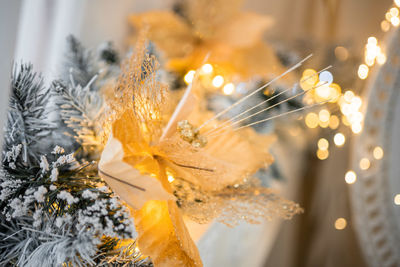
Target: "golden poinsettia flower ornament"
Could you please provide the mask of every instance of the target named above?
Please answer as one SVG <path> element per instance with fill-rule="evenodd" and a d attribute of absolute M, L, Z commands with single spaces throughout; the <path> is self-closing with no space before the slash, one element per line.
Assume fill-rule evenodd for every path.
<path fill-rule="evenodd" d="M 149 28 L 149 37 L 166 56 L 167 60 L 167 67 L 175 71 L 183 73 L 200 67 L 206 55 L 209 55 L 208 62 L 222 69 L 225 77 L 238 76 L 242 79 L 258 76 L 262 78 L 267 78 L 282 72 L 282 67 L 270 46 L 263 42 L 262 37 L 266 29 L 272 25 L 272 19 L 252 12 L 240 12 L 241 0 L 191 0 L 182 2 L 180 6 L 180 12 L 160 11 L 153 11 L 130 16 L 128 21 L 136 29 Z M 137 38 L 133 37 L 132 42 Z"/>
<path fill-rule="evenodd" d="M 158 81 L 156 74 L 157 63 L 154 57 L 147 55 L 145 51 L 145 42 L 141 39 L 136 48 L 135 55 L 124 65 L 116 87 L 113 93 L 108 95 L 108 103 L 110 110 L 110 117 L 108 124 L 111 129 L 99 165 L 99 174 L 108 184 L 132 209 L 138 236 L 137 240 L 140 251 L 151 258 L 155 266 L 202 266 L 201 260 L 197 249 L 186 228 L 182 213 L 199 222 L 206 222 L 214 218 L 221 217 L 224 222 L 240 219 L 255 223 L 255 217 L 268 217 L 277 216 L 290 217 L 301 210 L 295 203 L 282 199 L 266 188 L 260 187 L 251 177 L 259 168 L 268 166 L 273 160 L 267 149 L 273 138 L 269 136 L 260 136 L 250 129 L 245 129 L 238 131 L 228 128 L 219 136 L 208 137 L 203 134 L 219 124 L 217 120 L 200 129 L 195 127 L 213 116 L 198 105 L 191 85 L 186 91 L 171 115 L 167 87 Z"/>

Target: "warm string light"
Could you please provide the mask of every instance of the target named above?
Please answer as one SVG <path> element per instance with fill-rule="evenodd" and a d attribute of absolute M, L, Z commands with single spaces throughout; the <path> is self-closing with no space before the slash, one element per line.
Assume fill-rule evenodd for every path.
<path fill-rule="evenodd" d="M 195 71 L 193 70 L 188 71 L 185 75 L 184 78 L 185 83 L 188 84 L 192 83 L 195 73 Z"/>
<path fill-rule="evenodd" d="M 307 127 L 311 128 L 315 128 L 318 127 L 319 121 L 319 119 L 317 114 L 313 112 L 308 113 L 305 117 L 305 122 L 307 126 Z"/>
<path fill-rule="evenodd" d="M 214 77 L 212 81 L 212 85 L 217 88 L 221 87 L 224 83 L 224 78 L 220 75 L 218 75 Z"/>
<path fill-rule="evenodd" d="M 227 82 L 223 75 L 216 73 L 217 71 L 215 67 L 211 63 L 206 63 L 199 68 L 199 75 L 200 81 L 204 87 L 209 88 L 209 87 L 217 89 L 221 89 L 222 93 L 226 95 L 230 95 L 234 94 L 236 89 L 235 85 L 231 82 Z M 184 80 L 187 85 L 193 82 L 194 76 L 196 72 L 195 70 L 189 70 L 184 76 Z"/>
<path fill-rule="evenodd" d="M 233 83 L 227 83 L 223 88 L 223 92 L 225 95 L 229 95 L 233 94 L 234 90 L 235 92 L 235 87 Z"/>
<path fill-rule="evenodd" d="M 331 103 L 336 103 L 341 95 L 341 87 L 337 84 L 333 83 L 333 77 L 331 73 L 327 71 L 323 71 L 317 75 L 318 73 L 312 69 L 306 69 L 303 73 L 300 83 L 302 89 L 307 92 L 303 100 L 308 104 L 314 103 L 322 101 L 327 101 Z M 308 113 L 304 118 L 306 126 L 310 128 L 315 128 L 319 127 L 324 128 L 330 127 L 332 129 L 336 129 L 339 127 L 340 121 L 336 115 L 332 115 L 330 111 L 326 108 L 322 108 L 317 114 L 313 112 Z M 316 153 L 317 159 L 324 160 L 329 157 L 329 150 L 328 152 L 329 143 L 327 139 L 321 138 L 317 142 L 318 148 Z M 315 87 L 315 90 L 311 90 Z"/>
<path fill-rule="evenodd" d="M 338 129 L 337 128 L 339 127 L 340 121 L 338 117 L 339 116 L 333 115 L 331 117 L 330 115 L 329 126 L 332 130 Z"/>
<path fill-rule="evenodd" d="M 386 55 L 381 47 L 378 43 L 377 38 L 372 36 L 368 38 L 367 43 L 365 47 L 365 52 L 364 56 L 365 64 L 361 64 L 358 69 L 358 75 L 360 79 L 366 79 L 368 76 L 370 66 L 371 68 L 377 62 L 380 66 L 386 62 Z M 380 25 L 383 32 L 388 32 L 392 26 L 397 28 L 400 24 L 400 16 L 399 18 L 400 13 L 399 9 L 400 5 L 400 0 L 394 0 L 394 5 L 387 11 L 385 15 L 385 19 L 382 21 Z"/>
<path fill-rule="evenodd" d="M 370 67 L 372 67 L 375 63 L 376 62 L 380 65 L 384 64 L 386 61 L 386 56 L 383 52 L 381 48 L 378 44 L 378 40 L 374 37 L 369 37 L 367 43 L 365 47 L 365 63 Z"/>
<path fill-rule="evenodd" d="M 368 158 L 362 158 L 359 163 L 359 166 L 361 170 L 365 170 L 369 169 L 369 168 L 371 164 Z"/>
<path fill-rule="evenodd" d="M 323 101 L 328 101 L 333 104 L 338 105 L 341 112 L 341 114 L 332 114 L 329 108 L 322 108 L 318 113 L 313 112 L 309 112 L 304 118 L 305 123 L 308 128 L 317 128 L 318 126 L 322 128 L 328 128 L 335 130 L 339 128 L 341 121 L 345 125 L 350 127 L 353 133 L 360 133 L 362 130 L 363 114 L 359 111 L 362 105 L 362 101 L 360 97 L 355 95 L 351 90 L 342 93 L 341 87 L 337 84 L 333 82 L 333 78 L 330 72 L 321 72 L 319 77 L 314 69 L 306 69 L 303 73 L 300 83 L 301 88 L 308 92 L 302 100 L 307 104 Z M 343 146 L 346 140 L 344 133 L 336 133 L 333 139 L 334 144 L 338 147 Z M 322 149 L 318 143 L 317 157 L 322 160 L 328 158 L 330 152 L 326 149 Z M 336 49 L 335 53 L 345 53 L 343 48 Z M 319 86 L 315 90 L 311 90 L 315 85 Z M 371 44 L 374 44 L 374 39 L 370 39 Z"/>
<path fill-rule="evenodd" d="M 329 157 L 329 153 L 328 148 L 329 148 L 329 144 L 328 140 L 324 138 L 320 138 L 317 143 L 318 148 L 317 153 L 316 152 L 318 158 L 321 160 L 327 159 Z"/>
<path fill-rule="evenodd" d="M 357 178 L 357 176 L 355 172 L 351 170 L 347 172 L 346 172 L 345 176 L 345 180 L 347 184 L 352 184 L 356 182 Z"/>
<path fill-rule="evenodd" d="M 334 136 L 334 142 L 336 146 L 340 147 L 344 145 L 346 139 L 344 135 L 341 133 L 336 133 Z"/>
<path fill-rule="evenodd" d="M 318 141 L 317 146 L 318 144 L 318 149 L 323 150 L 328 150 L 329 146 L 329 144 L 328 140 L 324 138 L 320 138 Z"/>
<path fill-rule="evenodd" d="M 355 95 L 351 90 L 347 90 L 342 96 L 338 102 L 340 107 L 341 112 L 343 115 L 342 120 L 343 118 L 343 123 L 351 127 L 353 133 L 357 134 L 361 132 L 362 130 L 362 125 L 364 116 L 360 110 L 362 105 L 362 101 L 360 97 Z"/>
<path fill-rule="evenodd" d="M 358 74 L 359 78 L 363 80 L 367 78 L 368 77 L 369 69 L 367 65 L 365 64 L 361 64 L 358 69 Z"/>
<path fill-rule="evenodd" d="M 394 198 L 394 204 L 396 205 L 400 205 L 400 194 L 396 194 Z"/>
<path fill-rule="evenodd" d="M 347 223 L 346 219 L 342 218 L 338 218 L 335 222 L 334 225 L 337 230 L 342 230 L 346 228 L 347 224 Z"/>
<path fill-rule="evenodd" d="M 362 131 L 363 114 L 359 111 L 362 105 L 361 97 L 356 96 L 350 89 L 340 96 L 338 103 L 342 114 L 342 123 L 350 127 L 353 133 L 357 134 Z M 364 59 L 364 63 L 359 65 L 357 72 L 359 78 L 363 80 L 367 78 L 371 67 L 373 67 L 376 63 L 382 65 L 386 62 L 387 58 L 376 37 L 370 36 L 365 47 Z M 385 15 L 385 19 L 380 24 L 382 31 L 386 32 L 390 30 L 391 25 L 397 28 L 400 24 L 399 12 L 400 0 L 394 0 L 395 6 L 390 8 Z M 347 60 L 348 52 L 346 48 L 339 46 L 335 48 L 335 55 L 339 61 L 343 61 Z M 345 182 L 348 184 L 354 184 L 357 180 L 357 175 L 352 169 L 345 173 Z M 379 145 L 372 149 L 372 155 L 375 160 L 381 160 L 384 155 L 384 151 Z M 360 170 L 365 171 L 371 167 L 371 159 L 364 157 L 359 160 L 359 166 Z M 342 133 L 336 133 L 334 136 L 334 142 L 336 146 L 343 146 L 346 139 Z M 347 226 L 347 221 L 343 218 L 337 218 L 334 224 L 335 229 L 342 230 Z M 310 128 L 317 128 L 314 116 L 306 117 L 306 125 Z M 396 194 L 393 200 L 395 205 L 400 205 L 400 194 Z M 320 142 L 321 138 L 318 143 L 318 147 L 317 155 L 320 150 L 320 145 L 324 146 L 324 142 Z M 326 92 L 320 92 L 320 94 L 325 94 Z"/>
<path fill-rule="evenodd" d="M 202 74 L 211 74 L 213 71 L 213 67 L 212 65 L 207 63 L 208 64 L 204 64 L 201 68 Z"/>
<path fill-rule="evenodd" d="M 360 159 L 359 164 L 359 170 L 364 171 L 368 170 L 371 166 L 371 158 L 365 157 L 364 157 Z M 351 184 L 355 183 L 357 179 L 357 175 L 356 174 L 353 170 L 349 170 L 345 175 L 345 180 L 347 184 Z M 384 151 L 383 150 L 380 146 L 376 146 L 372 151 L 372 155 L 375 160 L 380 160 L 382 159 L 384 155 Z M 398 199 L 400 206 L 400 193 Z M 339 133 L 335 135 L 335 137 L 339 135 Z"/>
<path fill-rule="evenodd" d="M 329 151 L 327 150 L 322 150 L 318 149 L 316 153 L 316 154 L 318 158 L 318 159 L 323 160 L 327 159 L 329 156 Z"/>
<path fill-rule="evenodd" d="M 373 151 L 373 155 L 376 160 L 379 160 L 383 158 L 384 153 L 382 148 L 378 146 L 376 146 Z"/>
<path fill-rule="evenodd" d="M 318 102 L 321 101 L 325 101 L 329 100 L 329 102 L 334 103 L 337 101 L 341 93 L 341 89 L 339 85 L 333 83 L 333 78 L 332 74 L 328 71 L 322 71 L 318 76 L 316 71 L 312 69 L 306 69 L 303 73 L 302 77 L 300 81 L 300 86 L 305 92 L 315 87 L 315 90 L 312 90 L 306 94 L 305 99 L 306 103 L 309 99 L 311 102 L 307 104 Z"/>

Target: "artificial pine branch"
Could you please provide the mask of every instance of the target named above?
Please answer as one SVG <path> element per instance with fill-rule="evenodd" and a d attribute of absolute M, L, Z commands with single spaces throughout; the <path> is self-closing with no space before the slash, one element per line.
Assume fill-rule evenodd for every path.
<path fill-rule="evenodd" d="M 56 96 L 55 100 L 59 109 L 59 114 L 64 125 L 60 125 L 61 127 L 66 126 L 65 130 L 68 134 L 73 136 L 77 144 L 74 148 L 82 147 L 82 157 L 96 156 L 88 160 L 96 159 L 100 154 L 101 144 L 100 146 L 101 116 L 103 115 L 104 103 L 102 89 L 115 75 L 119 71 L 117 65 L 119 61 L 118 56 L 110 43 L 106 43 L 101 46 L 96 54 L 89 50 L 84 48 L 75 37 L 71 36 L 68 39 L 68 50 L 66 58 L 66 62 L 61 74 L 62 79 L 53 82 L 52 89 Z"/>
<path fill-rule="evenodd" d="M 103 113 L 104 103 L 102 96 L 97 92 L 92 92 L 90 89 L 91 82 L 84 87 L 79 85 L 71 84 L 67 85 L 59 80 L 53 82 L 53 88 L 57 95 L 56 102 L 60 110 L 60 114 L 61 118 L 67 127 L 71 130 L 76 142 L 86 151 L 85 155 L 99 155 L 100 151 L 97 148 L 101 147 L 100 142 L 100 136 L 99 136 L 101 128 L 100 120 Z"/>
<path fill-rule="evenodd" d="M 65 62 L 61 71 L 61 79 L 65 81 L 74 81 L 74 84 L 79 85 L 82 87 L 86 86 L 96 76 L 100 76 L 91 86 L 91 90 L 98 91 L 106 78 L 108 78 L 115 70 L 119 63 L 118 53 L 115 51 L 110 42 L 101 44 L 96 54 L 92 50 L 84 48 L 81 43 L 72 35 L 67 38 L 68 47 Z"/>
<path fill-rule="evenodd" d="M 30 165 L 30 172 L 37 174 L 24 176 L 22 170 L 10 168 L 10 164 L 4 164 L 0 178 L 0 231 L 0 262 L 22 266 L 57 266 L 64 262 L 70 263 L 74 266 L 97 266 L 98 256 L 104 252 L 99 250 L 105 236 L 117 239 L 133 238 L 134 232 L 134 227 L 128 211 L 104 184 L 101 178 L 97 176 L 97 167 L 91 164 L 79 165 L 71 154 L 63 155 L 63 150 L 59 148 L 54 151 L 54 155 L 47 158 L 42 157 L 40 166 Z M 18 160 L 18 155 L 10 160 Z M 134 263 L 141 261 L 132 259 Z"/>
<path fill-rule="evenodd" d="M 42 154 L 44 146 L 41 142 L 45 137 L 49 136 L 51 131 L 57 126 L 49 120 L 49 114 L 53 111 L 47 105 L 50 97 L 49 88 L 44 87 L 42 77 L 34 72 L 31 64 L 22 64 L 19 66 L 15 65 L 11 79 L 11 88 L 9 104 L 9 109 L 6 126 L 4 130 L 4 134 L 5 142 L 4 141 L 5 150 L 10 151 L 14 145 L 22 144 L 23 162 L 27 165 L 38 160 L 38 155 Z"/>
<path fill-rule="evenodd" d="M 76 83 L 84 86 L 99 72 L 95 63 L 95 59 L 91 51 L 83 48 L 80 42 L 72 35 L 67 38 L 68 49 L 66 55 L 66 59 L 61 72 L 61 78 L 65 81 L 70 80 L 70 75 L 72 75 Z"/>

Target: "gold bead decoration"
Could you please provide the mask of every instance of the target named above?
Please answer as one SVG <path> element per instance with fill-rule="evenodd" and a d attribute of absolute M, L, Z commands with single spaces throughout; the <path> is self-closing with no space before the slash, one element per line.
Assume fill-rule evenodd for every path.
<path fill-rule="evenodd" d="M 190 143 L 193 147 L 198 148 L 204 147 L 207 143 L 207 138 L 201 135 L 200 136 L 199 130 L 186 120 L 183 120 L 178 122 L 177 126 L 177 130 L 180 135 L 181 138 L 186 141 Z"/>

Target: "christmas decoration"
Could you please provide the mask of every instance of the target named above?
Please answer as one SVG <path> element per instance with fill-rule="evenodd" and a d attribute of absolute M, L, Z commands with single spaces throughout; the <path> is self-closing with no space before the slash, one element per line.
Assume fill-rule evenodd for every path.
<path fill-rule="evenodd" d="M 51 266 L 65 264 L 77 266 L 94 265 L 100 266 L 124 264 L 131 266 L 202 266 L 201 259 L 184 223 L 183 215 L 201 224 L 216 219 L 233 226 L 242 220 L 256 224 L 260 217 L 272 218 L 277 216 L 287 219 L 302 211 L 299 205 L 280 197 L 270 189 L 262 187 L 258 179 L 252 177 L 260 167 L 266 167 L 274 161 L 268 151 L 273 136 L 259 134 L 244 125 L 240 128 L 228 121 L 220 121 L 221 115 L 250 97 L 254 92 L 216 115 L 206 110 L 197 93 L 197 74 L 182 96 L 170 93 L 157 74 L 159 66 L 155 57 L 147 53 L 147 42 L 141 37 L 132 55 L 118 67 L 119 58 L 109 44 L 102 46 L 97 55 L 83 48 L 75 38 L 70 37 L 67 63 L 60 79 L 45 88 L 42 78 L 34 73 L 31 65 L 16 66 L 12 77 L 10 107 L 5 135 L 0 187 L 1 205 L 1 240 L 0 263 L 5 264 L 31 266 Z"/>
<path fill-rule="evenodd" d="M 231 224 L 243 220 L 254 223 L 259 216 L 289 218 L 294 214 L 301 211 L 297 204 L 281 199 L 270 190 L 262 187 L 251 176 L 261 167 L 271 162 L 272 158 L 267 151 L 271 136 L 259 136 L 249 128 L 236 132 L 233 128 L 221 129 L 223 136 L 211 135 L 211 131 L 221 124 L 218 120 L 196 103 L 195 80 L 188 88 L 178 103 L 172 114 L 168 115 L 170 102 L 166 101 L 168 94 L 167 87 L 156 80 L 156 70 L 158 66 L 154 57 L 146 54 L 144 41 L 140 41 L 137 46 L 135 55 L 125 64 L 109 103 L 111 118 L 111 134 L 102 155 L 98 171 L 104 179 L 134 210 L 135 225 L 138 232 L 138 246 L 144 254 L 149 255 L 155 264 L 161 266 L 200 266 L 201 262 L 197 250 L 186 229 L 181 216 L 184 214 L 201 223 L 207 222 L 222 215 L 222 221 Z M 193 126 L 203 124 L 197 128 Z"/>

